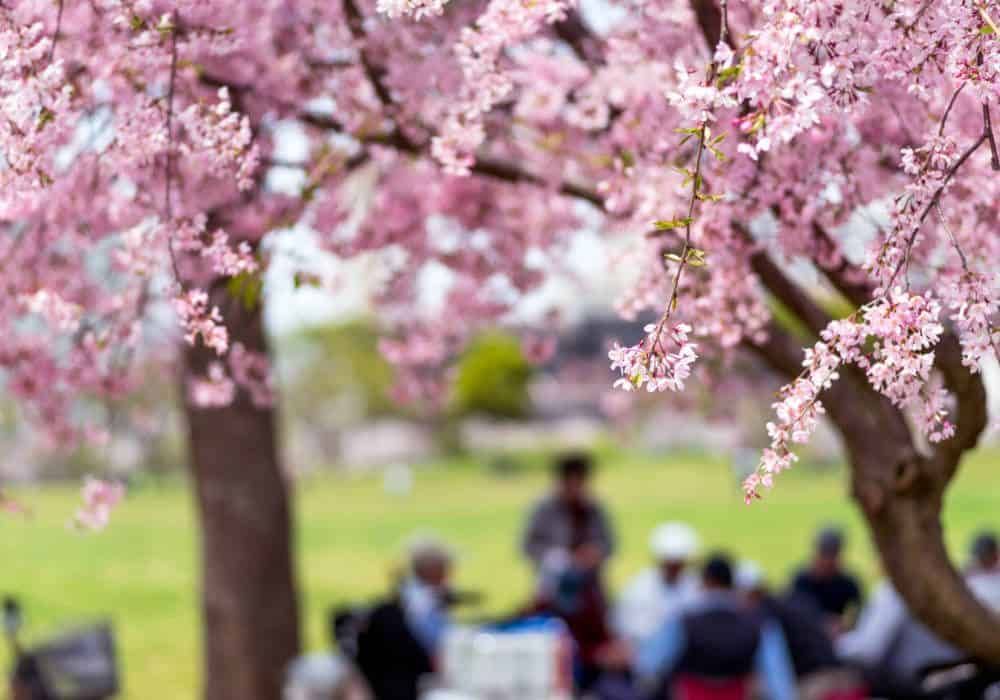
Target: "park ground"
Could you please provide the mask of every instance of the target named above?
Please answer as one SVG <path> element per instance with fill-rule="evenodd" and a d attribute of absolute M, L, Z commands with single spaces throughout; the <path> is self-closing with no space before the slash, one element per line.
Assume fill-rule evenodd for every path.
<path fill-rule="evenodd" d="M 50 486 L 15 493 L 31 510 L 30 518 L 0 515 L 0 593 L 19 595 L 25 607 L 27 640 L 42 639 L 70 624 L 106 615 L 115 623 L 127 699 L 174 700 L 197 697 L 199 684 L 198 612 L 196 562 L 197 544 L 190 493 L 181 479 L 137 482 L 103 534 L 83 534 L 67 527 L 79 497 L 76 486 Z M 523 512 L 545 487 L 546 475 L 539 456 L 526 456 L 512 473 L 500 476 L 475 459 L 453 460 L 417 469 L 412 492 L 404 496 L 387 494 L 380 477 L 326 474 L 299 479 L 296 490 L 297 551 L 306 644 L 313 650 L 326 646 L 325 613 L 332 604 L 369 599 L 385 591 L 408 534 L 427 530 L 450 540 L 459 550 L 458 583 L 486 594 L 486 604 L 473 614 L 504 612 L 516 606 L 530 592 L 529 574 L 515 547 Z M 760 562 L 774 581 L 784 581 L 792 567 L 805 556 L 813 529 L 825 523 L 843 523 L 851 537 L 848 562 L 870 585 L 879 575 L 858 514 L 849 502 L 843 471 L 833 468 L 815 472 L 804 467 L 786 475 L 764 502 L 745 507 L 727 461 L 698 454 L 643 456 L 609 451 L 603 455 L 596 487 L 613 512 L 621 549 L 609 571 L 614 588 L 647 563 L 646 542 L 649 528 L 666 519 L 684 519 L 697 527 L 709 548 L 719 547 Z M 946 521 L 949 543 L 960 557 L 973 530 L 983 526 L 1000 527 L 1000 451 L 988 449 L 969 455 L 947 501 Z M 7 665 L 6 648 L 0 658 Z"/>

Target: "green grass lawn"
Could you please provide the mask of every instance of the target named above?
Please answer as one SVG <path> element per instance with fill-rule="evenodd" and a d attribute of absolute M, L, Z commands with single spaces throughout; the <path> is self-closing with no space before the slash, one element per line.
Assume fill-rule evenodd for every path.
<path fill-rule="evenodd" d="M 51 487 L 16 494 L 34 511 L 30 519 L 0 515 L 0 592 L 19 595 L 24 601 L 29 638 L 41 638 L 67 624 L 104 614 L 113 619 L 118 637 L 128 699 L 169 700 L 196 697 L 199 684 L 196 545 L 190 494 L 180 482 L 139 484 L 113 516 L 112 526 L 104 534 L 80 534 L 65 527 L 79 501 L 77 488 Z M 529 575 L 515 548 L 523 512 L 545 487 L 546 473 L 536 465 L 506 477 L 491 476 L 481 464 L 465 461 L 419 469 L 412 494 L 403 497 L 386 494 L 378 477 L 317 476 L 302 480 L 297 487 L 298 567 L 302 589 L 302 612 L 309 647 L 325 645 L 324 613 L 332 603 L 369 598 L 384 590 L 404 539 L 414 531 L 431 531 L 452 540 L 460 552 L 459 583 L 487 594 L 484 612 L 503 611 L 523 600 L 529 591 Z M 650 527 L 665 519 L 683 519 L 695 524 L 709 547 L 719 546 L 760 562 L 775 580 L 782 580 L 806 552 L 813 529 L 827 522 L 841 522 L 850 532 L 849 564 L 871 582 L 878 574 L 858 516 L 845 497 L 846 485 L 838 471 L 789 473 L 764 503 L 745 508 L 725 462 L 691 454 L 656 458 L 608 455 L 602 463 L 596 486 L 614 512 L 621 550 L 610 571 L 615 586 L 646 564 L 646 538 Z M 973 530 L 984 525 L 1000 526 L 1000 474 L 995 468 L 1000 452 L 982 451 L 969 457 L 949 498 L 946 516 L 950 543 L 960 554 Z"/>

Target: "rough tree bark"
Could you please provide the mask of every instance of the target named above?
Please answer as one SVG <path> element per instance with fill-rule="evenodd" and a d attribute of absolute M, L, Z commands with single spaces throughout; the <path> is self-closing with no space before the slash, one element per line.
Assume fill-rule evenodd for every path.
<path fill-rule="evenodd" d="M 240 389 L 234 402 L 223 408 L 201 409 L 184 400 L 189 431 L 190 463 L 195 489 L 201 539 L 204 698 L 208 700 L 274 700 L 280 697 L 284 670 L 299 649 L 299 621 L 291 552 L 292 530 L 288 488 L 276 446 L 276 418 L 274 408 L 256 408 L 246 392 Z M 266 353 L 267 349 L 259 304 L 249 310 L 231 296 L 221 282 L 213 287 L 212 300 L 223 312 L 231 343 L 240 342 L 248 349 Z M 215 354 L 200 346 L 186 351 L 184 377 L 203 374 Z"/>

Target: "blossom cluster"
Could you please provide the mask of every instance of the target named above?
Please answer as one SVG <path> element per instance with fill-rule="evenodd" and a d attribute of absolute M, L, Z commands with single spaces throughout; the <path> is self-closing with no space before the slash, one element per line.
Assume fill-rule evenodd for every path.
<path fill-rule="evenodd" d="M 79 528 L 89 530 L 102 530 L 108 525 L 112 511 L 125 496 L 125 486 L 120 482 L 87 477 L 81 490 L 82 504 L 78 509 L 73 522 Z"/>
<path fill-rule="evenodd" d="M 187 397 L 191 404 L 203 409 L 224 407 L 232 403 L 236 395 L 237 388 L 236 384 L 228 374 L 222 362 L 214 361 L 208 365 L 205 376 L 195 376 L 188 379 L 187 384 Z"/>
<path fill-rule="evenodd" d="M 511 76 L 500 67 L 500 58 L 505 50 L 537 33 L 541 26 L 564 18 L 573 0 L 539 0 L 535 2 L 510 2 L 506 0 L 491 0 L 473 26 L 462 30 L 461 39 L 454 49 L 461 67 L 463 83 L 458 102 L 444 122 L 441 133 L 433 141 L 433 152 L 447 172 L 458 175 L 467 175 L 474 159 L 475 150 L 485 139 L 483 116 L 508 96 L 514 87 Z"/>
<path fill-rule="evenodd" d="M 993 287 L 986 275 L 970 271 L 961 273 L 954 283 L 943 287 L 952 311 L 950 316 L 956 328 L 963 353 L 962 361 L 973 373 L 978 372 L 983 361 L 989 357 L 1000 359 L 1000 330 L 995 323 L 1000 308 Z"/>
<path fill-rule="evenodd" d="M 613 386 L 630 392 L 645 387 L 647 391 L 681 391 L 684 387 L 684 381 L 690 376 L 692 366 L 697 359 L 697 345 L 688 338 L 692 327 L 685 323 L 678 323 L 667 329 L 661 324 L 649 324 L 643 329 L 647 335 L 635 346 L 623 347 L 616 342 L 609 352 L 612 370 L 618 370 L 622 375 Z"/>
<path fill-rule="evenodd" d="M 760 488 L 772 488 L 775 475 L 791 467 L 798 457 L 792 450 L 793 443 L 804 444 L 808 441 L 817 428 L 825 410 L 819 397 L 823 391 L 829 388 L 839 377 L 838 370 L 841 364 L 841 359 L 826 342 L 818 342 L 811 349 L 807 349 L 803 363 L 805 369 L 802 375 L 780 390 L 781 400 L 773 404 L 776 420 L 765 424 L 772 444 L 764 450 L 758 468 L 744 480 L 743 486 L 745 501 L 749 503 L 761 497 Z M 833 331 L 827 331 L 826 339 L 834 341 L 838 338 Z"/>
<path fill-rule="evenodd" d="M 377 0 L 376 10 L 392 19 L 404 16 L 414 16 L 417 20 L 427 16 L 441 15 L 448 0 Z"/>
<path fill-rule="evenodd" d="M 225 354 L 229 345 L 229 336 L 228 331 L 222 322 L 221 313 L 217 306 L 209 307 L 208 295 L 204 290 L 194 289 L 183 293 L 174 300 L 174 309 L 185 332 L 184 337 L 188 344 L 194 345 L 196 341 L 200 337 L 205 346 L 212 349 L 220 356 Z"/>

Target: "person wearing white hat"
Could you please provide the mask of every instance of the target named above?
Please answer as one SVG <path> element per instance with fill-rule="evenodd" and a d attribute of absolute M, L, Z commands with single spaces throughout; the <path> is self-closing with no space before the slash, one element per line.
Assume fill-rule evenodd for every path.
<path fill-rule="evenodd" d="M 620 596 L 613 618 L 616 632 L 634 648 L 638 648 L 651 636 L 657 632 L 669 618 L 678 614 L 696 598 L 698 590 L 697 577 L 688 573 L 688 566 L 699 553 L 700 543 L 696 532 L 686 524 L 678 522 L 667 522 L 656 527 L 651 534 L 649 544 L 655 565 L 645 569 L 629 582 Z"/>

